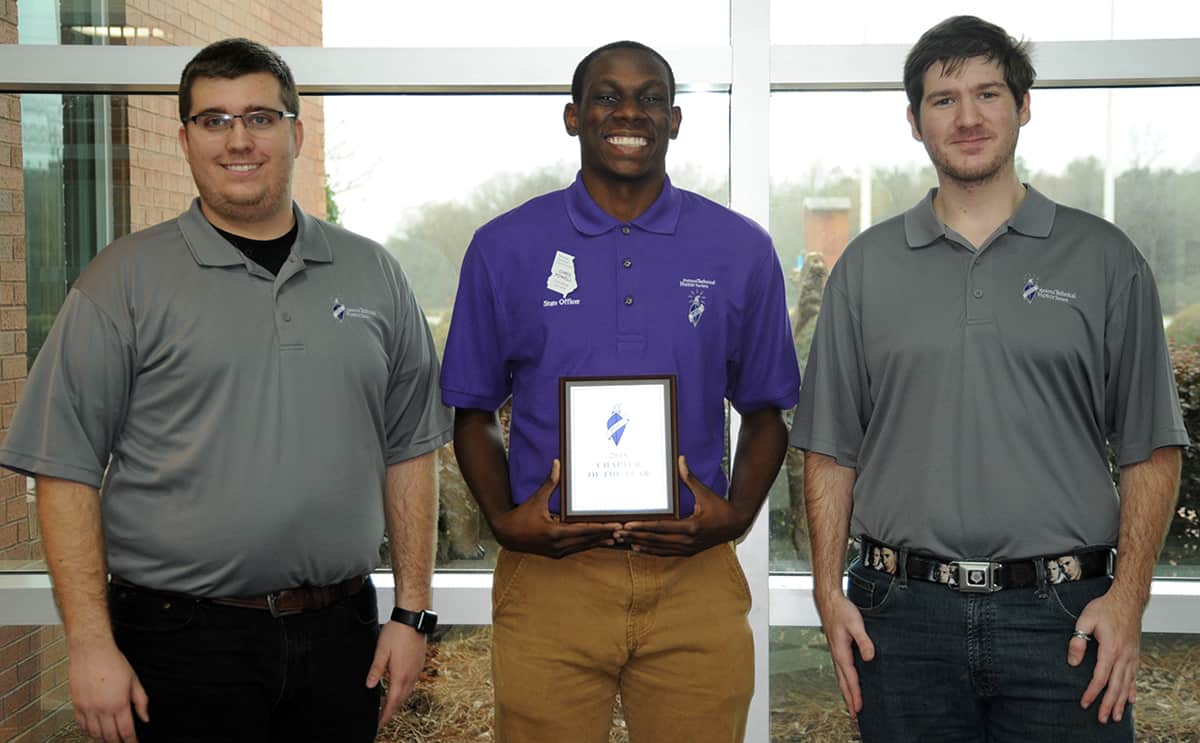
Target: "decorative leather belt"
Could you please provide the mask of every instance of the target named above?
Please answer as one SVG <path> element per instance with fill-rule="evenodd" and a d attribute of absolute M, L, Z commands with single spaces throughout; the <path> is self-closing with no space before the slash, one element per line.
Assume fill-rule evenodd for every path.
<path fill-rule="evenodd" d="M 135 584 L 113 574 L 109 581 L 114 585 L 149 594 L 206 602 L 218 605 L 269 611 L 273 618 L 326 608 L 344 599 L 356 595 L 368 584 L 369 575 L 356 576 L 328 586 L 302 586 L 257 596 L 239 597 L 201 597 L 148 588 Z"/>
<path fill-rule="evenodd" d="M 962 592 L 990 593 L 1007 588 L 1033 587 L 1039 583 L 1039 562 L 1048 583 L 1055 584 L 1112 575 L 1116 551 L 1111 548 L 1098 548 L 1060 555 L 1000 562 L 948 560 L 908 552 L 905 562 L 905 572 L 909 578 L 943 584 Z M 863 536 L 860 540 L 862 550 L 860 559 L 864 565 L 892 575 L 898 575 L 900 550 Z"/>

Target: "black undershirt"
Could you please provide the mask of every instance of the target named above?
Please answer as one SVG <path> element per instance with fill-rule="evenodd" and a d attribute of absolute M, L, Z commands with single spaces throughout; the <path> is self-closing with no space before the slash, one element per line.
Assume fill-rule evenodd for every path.
<path fill-rule="evenodd" d="M 273 275 L 277 275 L 280 269 L 290 254 L 292 246 L 298 233 L 298 220 L 287 233 L 277 238 L 266 240 L 256 240 L 227 232 L 213 225 L 215 230 L 223 237 L 242 252 L 249 259 L 268 271 Z"/>

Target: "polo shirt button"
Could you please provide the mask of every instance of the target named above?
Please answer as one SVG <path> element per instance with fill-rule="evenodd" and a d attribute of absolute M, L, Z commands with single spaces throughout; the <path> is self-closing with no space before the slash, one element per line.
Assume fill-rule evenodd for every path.
<path fill-rule="evenodd" d="M 632 260 L 628 258 L 627 258 L 623 260 L 623 267 L 627 269 L 631 268 L 632 264 Z"/>
<path fill-rule="evenodd" d="M 984 294 L 983 290 L 979 289 L 975 289 L 973 292 L 973 296 L 977 299 L 978 299 L 982 298 Z"/>
<path fill-rule="evenodd" d="M 292 318 L 289 312 L 283 312 L 282 315 L 282 319 L 286 322 L 290 322 Z"/>
<path fill-rule="evenodd" d="M 624 297 L 624 304 L 628 306 L 633 304 L 634 300 L 634 299 L 631 295 Z"/>
<path fill-rule="evenodd" d="M 626 235 L 630 234 L 630 230 L 631 231 L 629 226 L 624 226 L 621 228 L 621 232 Z"/>

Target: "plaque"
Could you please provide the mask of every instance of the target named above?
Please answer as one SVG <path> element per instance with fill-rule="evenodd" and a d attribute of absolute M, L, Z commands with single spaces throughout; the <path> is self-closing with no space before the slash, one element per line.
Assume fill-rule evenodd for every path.
<path fill-rule="evenodd" d="M 677 470 L 676 376 L 560 377 L 560 450 L 562 470 L 560 480 L 560 516 L 564 522 L 645 520 L 679 518 L 679 481 Z"/>

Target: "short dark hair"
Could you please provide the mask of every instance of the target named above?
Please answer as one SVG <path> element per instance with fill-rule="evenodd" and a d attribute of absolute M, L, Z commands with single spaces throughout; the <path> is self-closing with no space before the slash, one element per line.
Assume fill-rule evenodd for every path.
<path fill-rule="evenodd" d="M 610 43 L 593 50 L 580 61 L 575 70 L 572 80 L 571 91 L 572 101 L 577 104 L 581 101 L 585 76 L 592 62 L 599 56 L 609 51 L 625 49 L 639 51 L 650 55 L 659 61 L 665 67 L 667 74 L 668 91 L 670 103 L 674 104 L 676 84 L 674 74 L 670 65 L 662 55 L 650 47 L 638 42 L 629 40 L 622 40 Z"/>
<path fill-rule="evenodd" d="M 182 72 L 179 88 L 178 99 L 180 119 L 185 122 L 190 112 L 192 87 L 198 78 L 212 78 L 233 79 L 256 73 L 269 73 L 277 79 L 280 85 L 282 101 L 287 111 L 298 115 L 300 108 L 299 95 L 291 71 L 280 55 L 263 45 L 245 38 L 231 38 L 215 42 L 205 47 L 190 60 Z"/>
<path fill-rule="evenodd" d="M 1036 74 L 1030 58 L 1029 43 L 1012 38 L 1004 29 L 974 16 L 963 15 L 950 17 L 926 31 L 908 53 L 905 63 L 903 80 L 905 89 L 914 118 L 919 125 L 920 104 L 924 94 L 924 75 L 933 64 L 941 63 L 945 74 L 953 74 L 970 58 L 983 57 L 990 62 L 998 62 L 1004 73 L 1005 80 L 1019 107 L 1034 81 Z"/>

